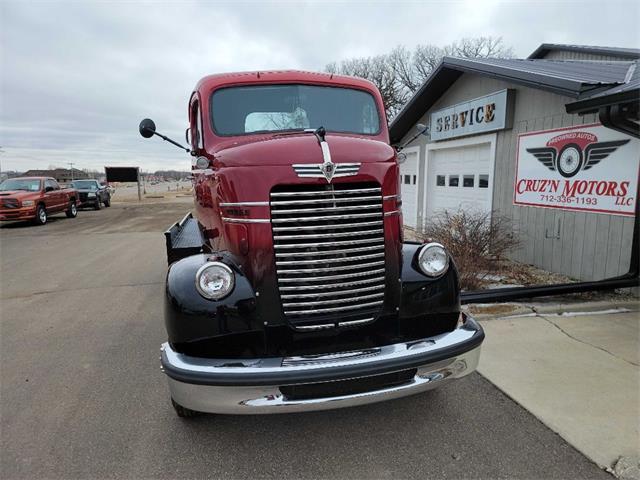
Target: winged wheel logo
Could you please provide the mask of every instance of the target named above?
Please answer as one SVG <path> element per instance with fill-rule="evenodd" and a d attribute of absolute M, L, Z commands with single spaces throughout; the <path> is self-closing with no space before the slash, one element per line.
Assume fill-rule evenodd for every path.
<path fill-rule="evenodd" d="M 572 132 L 557 136 L 548 141 L 545 147 L 525 149 L 546 167 L 553 171 L 558 171 L 564 178 L 570 178 L 583 170 L 589 170 L 620 147 L 628 143 L 630 139 L 600 142 L 595 135 L 585 132 Z"/>

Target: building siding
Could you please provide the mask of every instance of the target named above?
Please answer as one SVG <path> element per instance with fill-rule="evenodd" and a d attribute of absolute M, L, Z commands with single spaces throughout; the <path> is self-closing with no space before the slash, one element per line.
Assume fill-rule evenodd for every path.
<path fill-rule="evenodd" d="M 565 104 L 574 99 L 547 92 L 529 88 L 479 75 L 463 74 L 418 122 L 428 124 L 430 113 L 435 110 L 507 88 L 516 90 L 513 129 L 499 131 L 496 136 L 496 151 L 493 194 L 493 208 L 498 214 L 509 218 L 522 243 L 521 247 L 510 255 L 513 260 L 538 266 L 547 270 L 582 280 L 597 280 L 625 273 L 629 268 L 634 218 L 605 214 L 568 211 L 513 205 L 514 185 L 518 135 L 527 132 L 588 124 L 598 122 L 595 115 L 570 115 L 565 112 Z M 420 200 L 425 196 L 426 145 L 429 141 L 429 137 L 421 136 L 409 145 L 420 147 L 418 173 L 420 180 L 418 193 Z M 418 204 L 418 229 L 422 228 L 424 215 L 422 202 Z M 401 144 L 416 134 L 414 129 L 406 135 Z"/>
<path fill-rule="evenodd" d="M 605 55 L 572 51 L 562 50 L 552 50 L 544 56 L 544 59 L 549 60 L 570 60 L 593 61 L 620 61 L 625 59 L 618 56 L 611 56 Z"/>

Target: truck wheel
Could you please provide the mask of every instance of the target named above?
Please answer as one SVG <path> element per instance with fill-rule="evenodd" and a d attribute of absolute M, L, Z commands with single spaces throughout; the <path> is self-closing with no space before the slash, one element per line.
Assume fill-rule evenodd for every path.
<path fill-rule="evenodd" d="M 174 409 L 177 415 L 182 418 L 189 418 L 194 417 L 200 415 L 200 412 L 195 411 L 182 406 L 182 405 L 178 404 L 173 398 L 171 398 L 171 402 Z"/>
<path fill-rule="evenodd" d="M 44 206 L 39 204 L 36 210 L 36 216 L 34 220 L 37 225 L 42 225 L 46 224 L 48 217 L 47 219 L 47 214 Z"/>
<path fill-rule="evenodd" d="M 69 218 L 75 218 L 77 215 L 77 208 L 76 203 L 73 199 L 70 203 L 69 207 L 65 212 L 66 216 Z"/>
<path fill-rule="evenodd" d="M 99 197 L 98 197 L 94 205 L 94 209 L 96 210 L 100 210 L 101 208 L 101 203 Z"/>
<path fill-rule="evenodd" d="M 110 197 L 107 197 L 105 201 L 104 202 L 104 206 L 106 207 L 110 207 Z"/>

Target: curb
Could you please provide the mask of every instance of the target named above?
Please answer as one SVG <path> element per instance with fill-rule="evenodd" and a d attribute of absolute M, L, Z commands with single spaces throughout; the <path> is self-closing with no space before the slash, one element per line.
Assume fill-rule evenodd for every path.
<path fill-rule="evenodd" d="M 568 312 L 585 312 L 602 313 L 606 311 L 614 314 L 617 309 L 621 312 L 628 311 L 640 312 L 640 300 L 634 299 L 611 301 L 596 301 L 586 302 L 545 304 L 535 303 L 507 303 L 485 304 L 470 304 L 463 307 L 463 311 L 470 313 L 478 320 L 487 320 L 529 315 L 533 316 L 537 315 L 550 314 L 561 315 Z"/>

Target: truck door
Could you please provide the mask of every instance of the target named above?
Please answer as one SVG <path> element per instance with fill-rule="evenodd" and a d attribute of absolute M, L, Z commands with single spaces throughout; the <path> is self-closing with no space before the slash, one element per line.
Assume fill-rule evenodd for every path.
<path fill-rule="evenodd" d="M 62 195 L 60 188 L 58 184 L 55 180 L 51 179 L 45 179 L 45 206 L 48 211 L 54 211 L 60 209 L 63 202 Z"/>

